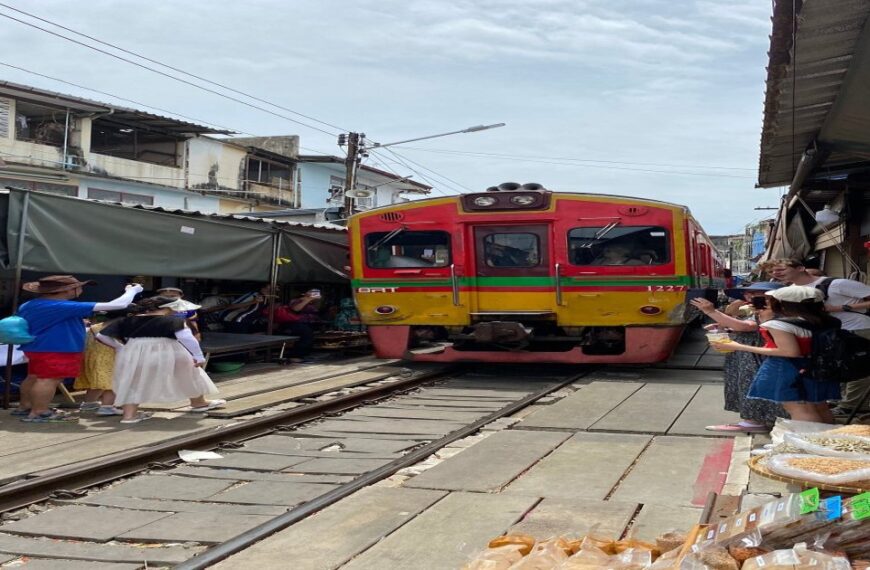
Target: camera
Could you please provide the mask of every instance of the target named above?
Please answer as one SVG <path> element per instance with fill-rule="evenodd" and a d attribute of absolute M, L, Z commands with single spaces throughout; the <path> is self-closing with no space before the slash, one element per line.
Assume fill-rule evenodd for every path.
<path fill-rule="evenodd" d="M 767 299 L 763 296 L 756 296 L 751 298 L 751 303 L 754 308 L 759 310 L 766 308 L 767 304 Z"/>

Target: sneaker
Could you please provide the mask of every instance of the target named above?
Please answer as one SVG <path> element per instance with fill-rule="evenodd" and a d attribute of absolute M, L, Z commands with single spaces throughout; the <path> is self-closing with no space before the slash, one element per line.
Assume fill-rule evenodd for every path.
<path fill-rule="evenodd" d="M 73 423 L 78 421 L 78 417 L 60 413 L 58 412 L 47 412 L 34 416 L 23 417 L 20 421 L 28 423 Z"/>
<path fill-rule="evenodd" d="M 123 410 L 119 408 L 112 406 L 99 406 L 96 412 L 96 416 L 114 416 L 123 415 Z"/>
<path fill-rule="evenodd" d="M 91 412 L 99 410 L 101 406 L 100 402 L 82 402 L 79 408 L 80 412 Z"/>

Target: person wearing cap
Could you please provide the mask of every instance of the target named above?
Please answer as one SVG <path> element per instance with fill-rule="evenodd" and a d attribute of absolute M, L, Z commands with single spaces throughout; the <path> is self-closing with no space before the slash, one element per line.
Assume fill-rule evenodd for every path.
<path fill-rule="evenodd" d="M 44 423 L 72 421 L 76 418 L 50 410 L 50 404 L 60 382 L 66 377 L 76 377 L 80 374 L 86 335 L 84 320 L 96 311 L 122 310 L 131 304 L 136 294 L 142 291 L 141 285 L 127 285 L 124 294 L 112 301 L 99 303 L 74 301 L 92 281 L 81 281 L 70 275 L 52 275 L 23 285 L 23 289 L 39 296 L 22 304 L 17 314 L 27 321 L 30 333 L 36 339 L 22 347 L 29 361 L 29 377 L 22 383 L 19 407 L 12 414 L 23 416 L 22 421 L 33 423 Z"/>
<path fill-rule="evenodd" d="M 116 393 L 115 404 L 123 409 L 122 424 L 135 424 L 150 418 L 149 414 L 138 411 L 141 402 L 155 402 L 170 403 L 189 398 L 192 412 L 205 412 L 226 405 L 223 399 L 207 400 L 204 396 L 218 392 L 215 385 L 203 370 L 205 359 L 200 346 L 183 320 L 173 316 L 175 299 L 159 296 L 142 300 L 134 308 L 131 316 L 114 321 L 99 332 L 96 339 L 116 349 L 117 353 L 112 384 Z"/>
<path fill-rule="evenodd" d="M 299 337 L 288 352 L 288 357 L 291 362 L 307 362 L 314 343 L 314 332 L 312 326 L 317 321 L 322 297 L 319 289 L 310 289 L 300 296 L 293 299 L 285 306 L 276 307 L 275 320 L 280 332 L 289 335 Z M 269 316 L 266 308 L 264 315 Z"/>
<path fill-rule="evenodd" d="M 713 348 L 725 352 L 735 350 L 766 356 L 749 389 L 748 398 L 781 403 L 793 420 L 832 423 L 833 418 L 826 401 L 840 397 L 840 385 L 834 382 L 820 382 L 800 374 L 812 349 L 812 333 L 810 328 L 823 329 L 840 327 L 840 322 L 825 311 L 823 293 L 817 289 L 798 285 L 791 285 L 766 292 L 768 310 L 772 312 L 771 318 L 759 323 L 759 330 L 765 343 L 760 347 L 734 342 L 710 342 Z M 806 322 L 808 329 L 799 325 L 801 321 Z M 780 319 L 798 320 L 798 324 Z"/>
<path fill-rule="evenodd" d="M 761 357 L 747 352 L 730 352 L 726 354 L 723 370 L 725 410 L 738 413 L 741 421 L 727 424 L 705 426 L 710 431 L 758 433 L 768 432 L 778 417 L 788 417 L 785 411 L 780 404 L 747 397 L 750 386 L 754 379 L 761 362 Z M 729 309 L 737 305 L 742 309 L 746 308 L 750 311 L 740 318 L 718 310 L 710 301 L 702 298 L 693 299 L 689 302 L 714 321 L 717 325 L 732 330 L 732 339 L 739 343 L 754 346 L 761 346 L 762 340 L 758 330 L 762 311 L 754 308 L 752 303 L 758 303 L 763 307 L 765 303 L 764 293 L 783 287 L 782 283 L 760 282 L 725 290 L 726 295 L 737 300 L 730 304 Z"/>
<path fill-rule="evenodd" d="M 870 316 L 867 311 L 870 307 L 870 285 L 851 279 L 831 279 L 827 277 L 811 275 L 802 261 L 791 259 L 780 259 L 774 261 L 772 272 L 775 278 L 780 281 L 821 289 L 827 284 L 827 289 L 823 293 L 826 311 L 841 321 L 842 328 L 870 340 Z M 831 411 L 837 416 L 850 416 L 860 404 L 863 397 L 870 389 L 870 376 L 864 378 L 847 383 L 843 391 L 843 395 L 837 407 Z M 859 413 L 870 411 L 866 406 L 870 406 L 870 400 L 864 404 L 865 409 L 858 410 Z"/>

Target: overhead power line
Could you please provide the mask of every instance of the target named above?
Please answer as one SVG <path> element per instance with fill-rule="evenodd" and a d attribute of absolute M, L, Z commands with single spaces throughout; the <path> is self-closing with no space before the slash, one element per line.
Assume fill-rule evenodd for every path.
<path fill-rule="evenodd" d="M 4 13 L 0 12 L 0 16 L 20 23 L 27 26 L 71 42 L 97 52 L 179 82 L 249 107 L 258 110 L 330 136 L 336 136 L 337 134 L 284 115 L 221 92 L 154 68 L 78 40 Z M 0 4 L 0 6 L 7 6 L 4 4 Z"/>
<path fill-rule="evenodd" d="M 546 156 L 526 156 L 513 154 L 489 153 L 443 149 L 433 149 L 421 147 L 406 147 L 402 149 L 425 152 L 463 156 L 471 156 L 487 158 L 500 158 L 514 160 L 520 160 L 532 162 L 537 161 L 544 161 L 549 164 L 553 163 L 572 162 L 614 165 L 639 166 L 652 166 L 666 168 L 691 168 L 717 170 L 729 170 L 755 172 L 754 168 L 729 167 L 725 166 L 657 163 L 621 161 L 585 159 L 570 157 Z M 695 173 L 702 176 L 702 173 Z"/>
<path fill-rule="evenodd" d="M 415 161 L 405 156 L 398 153 L 394 150 L 389 148 L 384 149 L 403 163 L 409 162 L 414 165 L 432 174 L 432 175 L 447 181 L 454 186 L 460 188 L 459 193 L 468 192 L 474 192 L 474 190 L 458 182 Z"/>
<path fill-rule="evenodd" d="M 450 196 L 452 195 L 440 188 L 438 182 L 433 180 L 418 170 L 405 163 L 403 164 L 394 158 L 381 155 L 371 152 L 370 155 L 373 161 L 384 166 L 387 171 L 391 171 L 393 169 L 385 163 L 379 160 L 387 161 L 410 170 L 422 180 L 430 186 L 431 186 L 434 191 L 446 196 Z M 449 188 L 455 192 L 462 193 L 454 188 L 453 188 Z"/>

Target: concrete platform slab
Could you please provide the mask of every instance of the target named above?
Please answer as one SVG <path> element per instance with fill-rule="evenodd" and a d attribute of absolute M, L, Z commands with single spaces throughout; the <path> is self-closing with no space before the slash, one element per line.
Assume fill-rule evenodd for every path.
<path fill-rule="evenodd" d="M 439 399 L 416 397 L 403 397 L 390 402 L 389 405 L 414 406 L 438 406 L 448 408 L 457 408 L 461 409 L 466 408 L 474 409 L 495 410 L 504 407 L 503 402 L 491 402 L 484 400 L 457 400 Z"/>
<path fill-rule="evenodd" d="M 184 466 L 175 469 L 171 472 L 178 476 L 210 478 L 219 479 L 230 479 L 240 481 L 270 481 L 288 483 L 339 484 L 352 480 L 353 476 L 331 475 L 310 475 L 266 472 L 230 469 Z"/>
<path fill-rule="evenodd" d="M 555 432 L 538 432 L 509 430 L 498 432 L 408 481 L 405 486 L 424 488 L 486 492 L 494 492 L 504 487 L 567 439 L 570 434 Z"/>
<path fill-rule="evenodd" d="M 399 454 L 382 452 L 378 453 L 356 452 L 346 450 L 337 442 L 325 442 L 321 440 L 318 444 L 312 437 L 306 441 L 316 443 L 318 445 L 308 445 L 312 448 L 329 448 L 329 451 L 321 451 L 317 449 L 298 449 L 299 446 L 294 444 L 299 439 L 295 440 L 281 435 L 268 435 L 263 437 L 247 441 L 242 448 L 234 450 L 241 453 L 261 453 L 313 458 L 318 457 L 335 457 L 349 455 L 356 458 L 387 458 L 392 459 L 400 456 Z"/>
<path fill-rule="evenodd" d="M 347 437 L 335 438 L 332 442 L 319 437 L 312 438 L 297 438 L 310 442 L 312 446 L 318 449 L 323 449 L 335 444 L 340 444 L 344 451 L 359 453 L 397 453 L 406 450 L 419 444 L 419 442 L 411 440 L 403 440 L 367 439 Z M 278 433 L 283 437 L 287 437 L 282 434 Z"/>
<path fill-rule="evenodd" d="M 309 460 L 309 458 L 278 455 L 270 454 L 227 452 L 220 452 L 225 456 L 220 459 L 212 459 L 199 462 L 198 465 L 209 467 L 221 467 L 247 470 L 270 471 L 279 471 Z"/>
<path fill-rule="evenodd" d="M 595 431 L 649 433 L 665 433 L 685 408 L 698 390 L 699 385 L 655 383 L 657 384 L 646 384 L 589 428 Z"/>
<path fill-rule="evenodd" d="M 421 409 L 400 409 L 375 406 L 355 410 L 343 416 L 351 419 L 359 417 L 413 419 L 435 420 L 461 422 L 471 422 L 487 414 L 483 412 L 467 411 L 452 411 Z"/>
<path fill-rule="evenodd" d="M 302 483 L 290 483 L 271 481 L 254 481 L 215 495 L 209 498 L 209 502 L 250 504 L 257 505 L 276 505 L 293 506 L 305 502 L 332 490 L 335 486 L 322 484 Z"/>
<path fill-rule="evenodd" d="M 592 433 L 581 432 L 574 435 L 549 455 L 535 465 L 507 487 L 505 492 L 561 499 L 573 499 L 580 497 L 602 501 L 609 494 L 650 441 L 651 437 L 645 435 Z"/>
<path fill-rule="evenodd" d="M 451 387 L 446 387 L 437 386 L 420 390 L 417 394 L 426 396 L 449 397 L 471 399 L 486 398 L 498 400 L 512 400 L 519 399 L 527 395 L 528 391 L 513 390 L 502 385 L 498 388 L 480 389 L 482 388 L 465 388 Z"/>
<path fill-rule="evenodd" d="M 620 536 L 633 517 L 638 508 L 638 504 L 585 500 L 571 500 L 546 498 L 538 504 L 518 523 L 511 528 L 511 532 L 523 533 L 542 538 L 554 536 L 582 536 L 595 527 L 597 533 L 607 536 Z"/>
<path fill-rule="evenodd" d="M 526 417 L 518 427 L 522 428 L 537 428 L 575 430 L 586 430 L 600 419 L 642 387 L 642 383 L 626 382 L 594 382 L 581 388 L 576 392 L 551 405 L 544 408 Z"/>
<path fill-rule="evenodd" d="M 686 531 L 698 523 L 702 512 L 702 508 L 681 506 L 670 506 L 658 504 L 647 504 L 642 507 L 629 534 L 638 540 L 653 541 L 658 536 L 665 532 L 672 530 Z"/>
<path fill-rule="evenodd" d="M 170 500 L 144 499 L 128 497 L 103 496 L 98 494 L 73 501 L 63 503 L 68 504 L 72 503 L 150 511 L 158 511 L 170 513 L 180 512 L 209 513 L 217 517 L 225 515 L 237 515 L 242 514 L 253 515 L 276 516 L 286 512 L 287 508 L 279 506 L 222 504 L 205 502 Z"/>
<path fill-rule="evenodd" d="M 696 366 L 700 368 L 707 368 L 721 370 L 724 366 L 724 355 L 712 353 L 709 352 L 700 357 Z"/>
<path fill-rule="evenodd" d="M 349 432 L 329 431 L 321 429 L 318 426 L 294 432 L 297 436 L 327 438 L 334 440 L 340 440 L 344 438 L 350 438 L 380 440 L 403 441 L 411 440 L 415 442 L 428 441 L 441 437 L 440 435 L 426 434 L 402 434 Z"/>
<path fill-rule="evenodd" d="M 18 555 L 0 554 L 0 564 L 2 564 L 20 557 Z"/>
<path fill-rule="evenodd" d="M 0 527 L 0 531 L 8 533 L 63 538 L 73 538 L 97 542 L 105 542 L 133 529 L 146 525 L 166 517 L 167 513 L 148 511 L 141 511 L 85 506 L 62 506 Z"/>
<path fill-rule="evenodd" d="M 128 480 L 98 493 L 96 496 L 105 497 L 131 497 L 157 499 L 170 499 L 193 500 L 205 498 L 223 490 L 235 483 L 234 481 L 216 479 L 203 481 L 182 477 L 155 475 L 145 475 Z"/>
<path fill-rule="evenodd" d="M 598 380 L 624 380 L 634 375 L 639 382 L 650 383 L 663 383 L 674 384 L 681 383 L 700 384 L 711 383 L 722 384 L 722 371 L 710 370 L 696 370 L 664 369 L 660 368 L 626 369 L 613 368 L 596 372 L 591 378 Z"/>
<path fill-rule="evenodd" d="M 15 565 L 14 568 L 23 568 L 27 570 L 133 570 L 137 570 L 144 567 L 142 564 L 134 563 L 117 563 L 97 562 L 78 560 L 37 559 L 29 558 L 20 565 Z"/>
<path fill-rule="evenodd" d="M 400 435 L 423 435 L 440 436 L 463 427 L 464 423 L 456 422 L 417 420 L 383 419 L 379 418 L 365 418 L 361 416 L 355 419 L 343 419 L 327 420 L 316 425 L 318 429 L 328 431 L 352 434 L 362 434 L 366 433 Z"/>
<path fill-rule="evenodd" d="M 458 568 L 481 549 L 491 538 L 504 532 L 519 520 L 539 500 L 531 497 L 496 495 L 473 493 L 452 493 L 402 527 L 345 565 L 341 570 L 380 570 L 397 568 L 413 568 L 417 570 L 440 570 Z"/>
<path fill-rule="evenodd" d="M 303 463 L 292 467 L 285 470 L 288 472 L 308 474 L 327 474 L 350 475 L 357 475 L 371 471 L 391 462 L 391 459 L 367 459 L 345 458 L 315 458 Z"/>
<path fill-rule="evenodd" d="M 155 522 L 125 533 L 119 537 L 124 540 L 162 542 L 196 542 L 206 544 L 213 544 L 225 541 L 253 527 L 269 520 L 273 517 L 254 515 L 225 515 L 217 516 L 206 513 L 178 513 Z"/>
<path fill-rule="evenodd" d="M 184 546 L 176 545 L 164 547 L 151 547 L 145 548 L 117 543 L 99 544 L 82 542 L 60 541 L 48 538 L 33 538 L 0 534 L 0 552 L 33 557 L 111 562 L 148 563 L 152 566 L 157 565 L 176 564 L 184 561 L 203 551 L 206 548 L 199 546 Z"/>
<path fill-rule="evenodd" d="M 396 488 L 383 488 L 369 487 L 266 539 L 213 567 L 217 570 L 233 570 L 241 568 L 266 568 L 292 553 L 292 566 L 294 570 L 318 570 L 338 567 L 411 520 L 419 513 L 443 497 L 447 493 L 436 491 Z"/>
<path fill-rule="evenodd" d="M 708 425 L 733 423 L 739 421 L 739 414 L 723 410 L 724 398 L 722 386 L 710 385 L 703 385 L 667 433 L 673 435 L 697 435 L 733 437 L 741 433 L 717 432 L 711 432 L 704 429 Z"/>
<path fill-rule="evenodd" d="M 710 491 L 719 492 L 724 484 L 730 462 L 733 440 L 728 438 L 714 438 L 661 436 L 656 437 L 612 496 L 612 500 L 674 506 L 687 506 L 702 507 Z"/>

